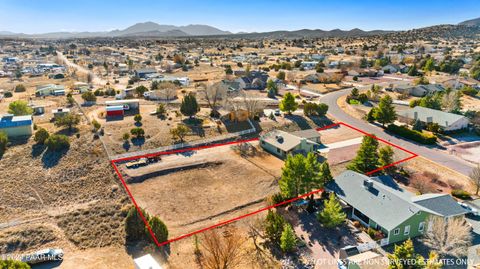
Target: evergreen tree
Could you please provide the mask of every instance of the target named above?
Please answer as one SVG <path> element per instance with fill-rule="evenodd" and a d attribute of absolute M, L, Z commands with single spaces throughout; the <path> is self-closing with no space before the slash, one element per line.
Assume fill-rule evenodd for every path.
<path fill-rule="evenodd" d="M 130 240 L 135 241 L 144 239 L 146 234 L 145 231 L 146 227 L 144 222 L 140 215 L 139 211 L 135 208 L 137 207 L 132 206 L 129 210 L 126 217 L 125 222 L 125 230 L 127 238 L 127 240 Z M 149 217 L 145 210 L 140 208 L 142 214 L 147 221 L 149 220 Z"/>
<path fill-rule="evenodd" d="M 329 228 L 333 228 L 341 224 L 345 221 L 346 217 L 346 214 L 344 213 L 342 208 L 340 204 L 335 197 L 334 193 L 330 193 L 329 199 L 324 201 L 324 208 L 317 216 L 319 220 L 325 227 Z"/>
<path fill-rule="evenodd" d="M 408 238 L 403 244 L 399 245 L 395 245 L 394 250 L 392 254 L 387 254 L 389 261 L 389 269 L 420 269 L 425 267 L 423 257 L 420 255 L 415 253 L 412 241 Z"/>
<path fill-rule="evenodd" d="M 289 92 L 287 92 L 279 104 L 279 109 L 284 112 L 286 112 L 289 114 L 290 114 L 297 109 L 298 105 L 295 100 L 295 97 Z"/>
<path fill-rule="evenodd" d="M 161 219 L 156 216 L 155 216 L 151 218 L 150 219 L 148 222 L 151 229 L 157 239 L 159 243 L 166 241 L 168 238 L 168 231 L 167 227 L 164 223 L 164 222 L 160 220 Z"/>
<path fill-rule="evenodd" d="M 315 189 L 319 189 L 323 186 L 323 182 L 321 177 L 320 170 L 321 165 L 318 163 L 317 158 L 315 154 L 311 152 L 309 152 L 304 160 L 305 162 L 305 173 L 302 178 L 300 183 L 302 187 L 302 193 L 310 192 Z"/>
<path fill-rule="evenodd" d="M 296 197 L 303 193 L 303 189 L 301 189 L 301 182 L 305 176 L 306 166 L 304 159 L 304 155 L 299 154 L 287 156 L 284 166 L 282 169 L 282 175 L 279 184 L 282 195 L 289 198 Z"/>
<path fill-rule="evenodd" d="M 389 146 L 385 146 L 380 148 L 378 153 L 379 159 L 379 166 L 381 167 L 392 164 L 394 162 L 393 158 L 394 154 L 393 149 Z M 395 170 L 395 166 L 391 166 L 386 168 L 382 171 L 384 171 L 389 174 L 394 172 Z"/>
<path fill-rule="evenodd" d="M 283 252 L 290 252 L 294 250 L 295 248 L 297 239 L 294 231 L 291 225 L 287 223 L 285 223 L 283 227 L 283 230 L 280 239 L 280 246 Z"/>
<path fill-rule="evenodd" d="M 180 110 L 182 114 L 191 118 L 199 111 L 200 111 L 200 108 L 194 95 L 190 93 L 184 97 L 182 101 Z"/>
<path fill-rule="evenodd" d="M 322 183 L 325 184 L 333 179 L 328 162 L 326 161 L 324 161 L 320 166 L 320 172 L 319 172 Z"/>
<path fill-rule="evenodd" d="M 274 95 L 278 94 L 278 89 L 274 81 L 270 79 L 267 82 L 267 83 L 266 87 L 269 92 L 271 91 L 275 94 Z"/>
<path fill-rule="evenodd" d="M 265 233 L 269 240 L 276 243 L 279 243 L 280 238 L 282 234 L 285 221 L 283 217 L 279 214 L 271 210 L 269 210 L 266 217 L 264 225 Z"/>
<path fill-rule="evenodd" d="M 423 128 L 422 123 L 420 120 L 416 119 L 412 127 L 413 130 L 421 132 Z"/>
<path fill-rule="evenodd" d="M 397 118 L 395 109 L 393 105 L 393 101 L 391 97 L 388 95 L 384 96 L 386 97 L 381 98 L 378 107 L 375 111 L 375 112 L 374 116 L 376 120 L 384 126 L 385 126 L 385 124 L 393 123 L 396 119 Z"/>
<path fill-rule="evenodd" d="M 26 263 L 21 261 L 10 259 L 6 259 L 8 260 L 0 260 L 0 268 L 5 269 L 29 269 L 32 267 Z"/>
<path fill-rule="evenodd" d="M 365 173 L 376 169 L 378 164 L 378 157 L 377 153 L 378 147 L 378 141 L 371 136 L 364 136 L 359 150 L 358 151 L 356 157 L 352 161 L 347 167 L 347 169 L 355 171 L 362 173 Z"/>

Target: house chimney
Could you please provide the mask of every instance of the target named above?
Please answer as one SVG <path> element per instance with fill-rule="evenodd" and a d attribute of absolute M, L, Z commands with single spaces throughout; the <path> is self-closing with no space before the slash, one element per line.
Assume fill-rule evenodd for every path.
<path fill-rule="evenodd" d="M 370 179 L 365 179 L 363 182 L 363 184 L 364 188 L 368 190 L 369 189 L 373 187 L 373 181 Z"/>
<path fill-rule="evenodd" d="M 418 118 L 418 112 L 415 111 L 414 114 L 414 120 L 417 120 Z"/>

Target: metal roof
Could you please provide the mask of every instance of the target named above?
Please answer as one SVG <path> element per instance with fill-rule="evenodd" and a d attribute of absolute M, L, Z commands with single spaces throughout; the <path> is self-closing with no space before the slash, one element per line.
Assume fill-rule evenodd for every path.
<path fill-rule="evenodd" d="M 31 115 L 19 116 L 14 116 L 11 114 L 6 114 L 1 117 L 0 122 L 0 128 L 9 128 L 21 126 L 31 125 L 33 121 L 32 122 L 32 117 Z"/>

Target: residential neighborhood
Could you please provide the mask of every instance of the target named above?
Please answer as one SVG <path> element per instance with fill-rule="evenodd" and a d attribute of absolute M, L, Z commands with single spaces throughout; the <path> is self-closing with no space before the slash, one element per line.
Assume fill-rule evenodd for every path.
<path fill-rule="evenodd" d="M 273 268 L 401 269 L 480 268 L 480 19 L 473 19 L 480 6 L 467 0 L 456 3 L 422 2 L 357 3 L 328 1 L 216 3 L 185 1 L 95 2 L 88 0 L 81 5 L 75 2 L 43 1 L 32 3 L 1 2 L 0 38 L 0 268 L 106 268 L 165 269 L 202 268 L 206 269 Z M 438 14 L 428 20 L 422 15 L 434 8 Z M 372 19 L 358 12 L 368 6 Z M 37 18 L 55 15 L 60 22 Z"/>

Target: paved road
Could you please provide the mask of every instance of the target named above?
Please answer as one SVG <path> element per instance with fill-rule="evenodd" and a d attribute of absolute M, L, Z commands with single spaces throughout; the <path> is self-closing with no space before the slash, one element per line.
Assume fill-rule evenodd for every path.
<path fill-rule="evenodd" d="M 352 88 L 349 88 L 327 94 L 320 100 L 329 106 L 328 114 L 332 117 L 338 120 L 346 123 L 370 133 L 374 134 L 381 138 L 415 153 L 428 159 L 468 176 L 473 167 L 471 164 L 455 156 L 450 155 L 446 152 L 436 149 L 431 148 L 398 138 L 388 134 L 381 128 L 359 119 L 352 116 L 343 111 L 337 104 L 337 99 L 344 95 L 348 94 Z"/>

